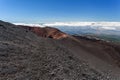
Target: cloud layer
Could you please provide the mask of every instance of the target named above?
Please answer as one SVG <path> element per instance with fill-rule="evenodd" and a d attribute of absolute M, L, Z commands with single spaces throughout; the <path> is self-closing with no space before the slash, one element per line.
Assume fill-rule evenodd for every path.
<path fill-rule="evenodd" d="M 120 30 L 120 22 L 53 22 L 55 23 L 51 23 L 37 24 L 32 24 L 18 23 L 14 23 L 17 25 L 21 25 L 32 26 L 35 27 L 33 26 L 42 27 L 48 26 L 55 27 L 57 26 L 58 27 L 63 26 L 61 27 L 65 26 L 68 27 L 66 26 L 71 27 L 81 27 L 90 26 L 88 27 L 98 29 L 111 30 Z"/>
<path fill-rule="evenodd" d="M 50 26 L 120 26 L 120 22 L 55 22 L 53 23 L 47 23 L 43 25 Z"/>
<path fill-rule="evenodd" d="M 56 22 L 54 23 L 48 23 L 43 25 L 46 26 L 62 26 L 75 27 L 83 27 L 88 26 L 92 28 L 102 29 L 107 30 L 118 30 L 116 29 L 120 30 L 120 22 Z"/>
<path fill-rule="evenodd" d="M 44 27 L 44 25 L 40 24 L 33 24 L 21 23 L 13 23 L 16 25 L 21 25 L 34 27 Z"/>

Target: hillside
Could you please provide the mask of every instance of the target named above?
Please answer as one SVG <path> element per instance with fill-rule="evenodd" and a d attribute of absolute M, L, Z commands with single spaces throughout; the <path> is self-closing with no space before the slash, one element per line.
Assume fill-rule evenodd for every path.
<path fill-rule="evenodd" d="M 61 38 L 53 38 L 53 34 L 52 37 L 48 37 L 44 38 L 43 36 L 36 35 L 36 33 L 30 30 L 12 24 L 7 22 L 0 21 L 0 80 L 119 80 L 119 74 L 120 70 L 117 64 L 116 64 L 112 58 L 109 62 L 110 56 L 109 59 L 104 59 L 107 57 L 99 56 L 101 54 L 105 54 L 106 51 L 102 49 L 102 51 L 101 52 L 102 44 L 95 43 L 88 40 L 80 39 L 77 38 L 69 35 L 67 37 Z M 64 33 L 62 32 L 57 30 L 59 34 Z M 112 53 L 116 52 L 119 55 L 115 49 Z M 110 49 L 109 47 L 106 49 Z M 48 32 L 51 32 L 51 28 L 50 31 Z M 54 30 L 53 28 L 52 31 Z M 94 49 L 97 48 L 96 50 Z M 93 54 L 96 53 L 98 54 Z"/>
<path fill-rule="evenodd" d="M 42 27 L 37 27 L 31 26 L 33 27 L 21 25 L 16 25 L 19 27 L 21 27 L 34 33 L 41 37 L 51 38 L 56 39 L 66 38 L 68 35 L 67 34 L 62 32 L 56 28 L 46 27 L 40 28 Z"/>

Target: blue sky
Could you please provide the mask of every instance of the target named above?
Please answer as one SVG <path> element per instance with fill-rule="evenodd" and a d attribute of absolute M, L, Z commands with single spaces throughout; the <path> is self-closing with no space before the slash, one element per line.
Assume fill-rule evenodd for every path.
<path fill-rule="evenodd" d="M 7 21 L 14 22 L 24 22 L 31 23 L 52 22 L 59 22 L 80 21 L 120 21 L 120 0 L 0 0 L 0 19 Z"/>

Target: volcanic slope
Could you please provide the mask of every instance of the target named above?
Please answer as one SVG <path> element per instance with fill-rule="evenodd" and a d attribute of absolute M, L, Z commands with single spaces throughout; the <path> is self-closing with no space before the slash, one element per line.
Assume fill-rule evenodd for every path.
<path fill-rule="evenodd" d="M 12 24 L 7 22 L 0 21 L 0 80 L 118 80 L 113 78 L 112 79 L 111 75 L 105 73 L 99 70 L 96 69 L 98 68 L 94 68 L 86 62 L 87 61 L 82 60 L 74 55 L 75 51 L 74 53 L 65 46 L 58 41 L 60 40 L 55 40 L 47 38 L 43 38 L 38 36 L 30 31 L 27 30 Z"/>

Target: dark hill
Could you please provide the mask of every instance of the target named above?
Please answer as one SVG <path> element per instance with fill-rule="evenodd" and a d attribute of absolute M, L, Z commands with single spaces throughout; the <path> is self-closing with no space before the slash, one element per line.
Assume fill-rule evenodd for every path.
<path fill-rule="evenodd" d="M 102 43 L 100 46 L 96 43 L 85 40 L 74 38 L 76 37 L 69 36 L 65 38 L 61 38 L 56 40 L 49 38 L 45 38 L 35 34 L 36 33 L 30 30 L 27 30 L 22 27 L 17 26 L 7 22 L 0 21 L 0 80 L 120 80 L 119 75 L 119 69 L 115 63 L 111 63 L 105 59 L 105 60 L 100 57 L 96 56 L 95 51 L 94 53 L 95 48 L 102 47 Z M 98 56 L 99 54 L 98 53 L 104 54 L 100 50 L 96 52 Z M 51 33 L 51 28 L 46 28 L 49 29 Z M 93 49 L 92 47 L 93 44 Z"/>

